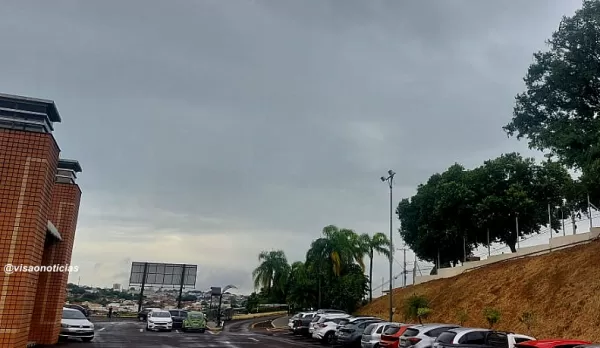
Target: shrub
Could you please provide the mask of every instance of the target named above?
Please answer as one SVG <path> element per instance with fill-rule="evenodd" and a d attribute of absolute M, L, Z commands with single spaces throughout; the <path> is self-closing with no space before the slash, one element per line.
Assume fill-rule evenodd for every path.
<path fill-rule="evenodd" d="M 535 322 L 535 317 L 533 312 L 528 311 L 524 311 L 519 317 L 519 321 L 525 325 L 528 331 L 531 331 L 531 328 L 534 326 Z"/>
<path fill-rule="evenodd" d="M 429 302 L 426 297 L 421 295 L 414 294 L 406 299 L 405 308 L 405 318 L 415 320 L 419 319 L 419 308 L 429 308 Z"/>
<path fill-rule="evenodd" d="M 500 321 L 500 317 L 501 317 L 500 313 L 497 309 L 491 308 L 486 308 L 484 311 L 484 316 L 489 325 L 489 328 L 492 329 L 494 325 L 495 325 Z"/>
<path fill-rule="evenodd" d="M 457 319 L 460 324 L 460 326 L 464 326 L 464 325 L 468 320 L 468 312 L 465 310 L 467 309 L 462 309 L 457 312 Z"/>
<path fill-rule="evenodd" d="M 417 317 L 420 324 L 424 323 L 421 321 L 427 319 L 432 312 L 432 309 L 431 309 L 427 307 L 419 307 L 417 311 Z"/>

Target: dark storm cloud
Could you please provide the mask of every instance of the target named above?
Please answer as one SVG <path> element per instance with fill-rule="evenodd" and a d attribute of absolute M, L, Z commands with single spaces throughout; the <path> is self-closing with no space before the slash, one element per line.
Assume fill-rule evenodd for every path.
<path fill-rule="evenodd" d="M 579 1 L 318 1 L 211 1 L 5 2 L 1 15 L 0 91 L 54 99 L 63 115 L 63 124 L 57 125 L 56 135 L 65 156 L 79 159 L 84 167 L 80 180 L 84 193 L 79 227 L 89 235 L 78 237 L 81 243 L 98 243 L 102 240 L 148 243 L 158 235 L 212 235 L 220 232 L 232 237 L 253 232 L 264 240 L 251 248 L 285 248 L 292 260 L 302 258 L 305 251 L 290 246 L 305 234 L 307 246 L 325 224 L 335 223 L 364 232 L 387 230 L 386 188 L 376 179 L 390 167 L 398 171 L 397 197 L 410 195 L 419 182 L 457 161 L 471 167 L 504 151 L 525 150 L 525 145 L 506 138 L 500 128 L 511 116 L 512 104 L 532 55 L 556 27 L 561 16 L 579 7 Z M 235 260 L 244 274 L 256 261 Z"/>

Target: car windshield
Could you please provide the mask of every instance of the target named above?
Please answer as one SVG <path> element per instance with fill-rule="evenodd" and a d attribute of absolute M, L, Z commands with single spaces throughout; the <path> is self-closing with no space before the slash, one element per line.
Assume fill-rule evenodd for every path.
<path fill-rule="evenodd" d="M 201 313 L 191 313 L 188 315 L 188 319 L 203 319 L 203 314 Z"/>
<path fill-rule="evenodd" d="M 169 312 L 155 311 L 157 312 L 152 312 L 152 317 L 161 317 L 159 318 L 171 317 L 171 314 Z"/>
<path fill-rule="evenodd" d="M 65 319 L 72 319 L 87 320 L 87 318 L 80 311 L 71 309 L 72 310 L 67 310 L 63 309 L 63 314 L 62 318 Z"/>

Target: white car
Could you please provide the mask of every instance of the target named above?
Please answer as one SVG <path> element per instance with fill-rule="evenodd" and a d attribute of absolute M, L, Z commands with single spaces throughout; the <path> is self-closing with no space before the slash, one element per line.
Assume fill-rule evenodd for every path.
<path fill-rule="evenodd" d="M 347 318 L 351 316 L 347 314 L 333 314 L 329 315 L 325 315 L 320 317 L 319 321 L 314 324 L 313 328 L 312 337 L 319 340 L 323 343 L 328 344 L 332 344 L 335 340 L 335 334 L 337 326 L 342 320 Z"/>
<path fill-rule="evenodd" d="M 59 334 L 59 339 L 78 338 L 85 342 L 89 342 L 93 340 L 94 336 L 94 324 L 89 321 L 82 312 L 76 309 L 66 308 L 66 306 L 63 310 L 61 321 L 61 330 Z"/>
<path fill-rule="evenodd" d="M 454 328 L 441 333 L 436 339 L 433 345 L 433 348 L 442 348 L 446 346 L 451 346 L 457 344 L 470 344 L 474 345 L 481 344 L 485 344 L 487 339 L 488 340 L 501 343 L 501 345 L 510 348 L 514 348 L 516 344 L 536 339 L 534 337 L 518 334 L 508 332 L 494 331 L 482 328 Z"/>
<path fill-rule="evenodd" d="M 154 310 L 149 312 L 147 316 L 147 321 L 146 330 L 148 331 L 153 330 L 158 331 L 163 330 L 172 331 L 173 320 L 170 312 L 165 310 Z"/>

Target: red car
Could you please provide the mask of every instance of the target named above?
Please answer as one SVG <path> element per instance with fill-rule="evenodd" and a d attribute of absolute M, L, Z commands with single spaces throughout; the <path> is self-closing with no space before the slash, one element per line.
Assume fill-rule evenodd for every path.
<path fill-rule="evenodd" d="M 545 339 L 543 340 L 538 340 L 528 341 L 516 344 L 514 348 L 573 348 L 580 345 L 585 345 L 592 344 L 592 342 L 584 341 L 580 340 L 558 339 Z"/>
<path fill-rule="evenodd" d="M 394 325 L 387 329 L 381 337 L 379 347 L 384 348 L 399 348 L 399 339 L 404 333 L 407 329 L 415 324 L 403 324 L 401 325 Z"/>

